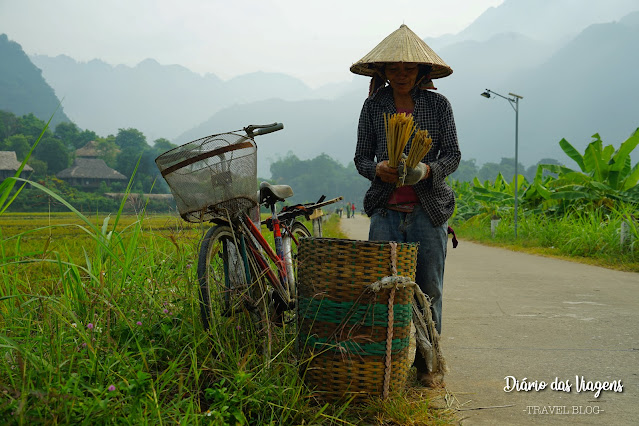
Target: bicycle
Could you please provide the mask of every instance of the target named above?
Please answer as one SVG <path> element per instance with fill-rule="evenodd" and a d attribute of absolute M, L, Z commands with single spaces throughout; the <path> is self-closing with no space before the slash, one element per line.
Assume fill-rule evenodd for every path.
<path fill-rule="evenodd" d="M 311 233 L 298 219 L 303 216 L 307 218 L 318 208 L 340 201 L 342 196 L 326 201 L 323 196 L 316 202 L 285 207 L 278 213 L 276 206 L 294 194 L 289 185 L 272 185 L 262 181 L 256 196 L 256 151 L 255 137 L 283 129 L 281 122 L 267 125 L 251 125 L 240 130 L 205 137 L 170 150 L 157 158 L 156 163 L 172 191 L 182 218 L 190 222 L 211 222 L 212 226 L 203 237 L 200 244 L 197 269 L 201 317 L 204 329 L 209 332 L 214 319 L 220 317 L 233 317 L 243 314 L 250 319 L 255 331 L 264 336 L 264 352 L 270 356 L 273 325 L 283 325 L 293 319 L 285 317 L 285 313 L 294 311 L 296 295 L 296 253 L 300 238 L 311 237 Z M 264 224 L 273 234 L 273 248 L 265 239 L 258 225 Z M 259 209 L 263 205 L 271 211 L 271 216 L 263 221 L 259 220 Z"/>

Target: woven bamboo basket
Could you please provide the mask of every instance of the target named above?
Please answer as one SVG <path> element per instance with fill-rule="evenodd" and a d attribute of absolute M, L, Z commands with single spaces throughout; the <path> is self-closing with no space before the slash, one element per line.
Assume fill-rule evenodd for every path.
<path fill-rule="evenodd" d="M 320 399 L 331 401 L 352 397 L 357 400 L 373 396 L 386 396 L 389 391 L 398 390 L 405 386 L 410 364 L 408 359 L 412 312 L 413 287 L 400 285 L 372 292 L 370 285 L 392 275 L 402 276 L 414 282 L 418 245 L 322 238 L 306 238 L 301 240 L 298 252 L 298 306 L 299 346 L 302 371 L 305 381 Z M 396 275 L 391 265 L 392 251 L 396 257 Z"/>

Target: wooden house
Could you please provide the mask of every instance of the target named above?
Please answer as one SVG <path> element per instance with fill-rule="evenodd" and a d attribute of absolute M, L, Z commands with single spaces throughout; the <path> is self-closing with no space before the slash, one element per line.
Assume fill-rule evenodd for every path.
<path fill-rule="evenodd" d="M 12 151 L 0 151 L 0 182 L 4 181 L 6 178 L 14 176 L 22 163 L 17 160 L 16 152 Z M 21 173 L 20 177 L 24 178 L 28 178 L 33 171 L 33 168 L 26 164 Z"/>
<path fill-rule="evenodd" d="M 114 182 L 124 182 L 129 181 L 127 177 L 115 170 L 110 168 L 102 159 L 98 158 L 97 143 L 94 141 L 90 141 L 83 147 L 76 150 L 76 157 L 72 166 L 57 173 L 56 177 L 67 182 L 72 186 L 90 188 L 96 188 L 103 182 L 110 184 Z"/>

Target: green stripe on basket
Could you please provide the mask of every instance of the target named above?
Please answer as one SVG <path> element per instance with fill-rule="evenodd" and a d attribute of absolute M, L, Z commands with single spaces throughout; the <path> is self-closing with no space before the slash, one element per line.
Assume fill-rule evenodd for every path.
<path fill-rule="evenodd" d="M 386 327 L 388 324 L 388 306 L 385 304 L 366 304 L 350 302 L 337 302 L 326 299 L 308 298 L 298 297 L 299 309 L 299 315 L 304 318 L 319 321 L 339 324 L 344 322 L 348 324 L 359 324 L 365 326 L 381 326 Z M 412 304 L 394 304 L 393 311 L 394 327 L 409 327 L 412 317 Z"/>
<path fill-rule="evenodd" d="M 316 350 L 327 350 L 346 355 L 350 354 L 363 356 L 370 355 L 386 355 L 386 342 L 377 342 L 362 344 L 349 340 L 337 342 L 328 340 L 324 338 L 320 338 L 316 336 L 311 336 L 300 334 L 299 339 L 307 347 Z M 399 339 L 392 339 L 391 353 L 397 353 L 408 347 L 410 342 L 410 336 Z"/>

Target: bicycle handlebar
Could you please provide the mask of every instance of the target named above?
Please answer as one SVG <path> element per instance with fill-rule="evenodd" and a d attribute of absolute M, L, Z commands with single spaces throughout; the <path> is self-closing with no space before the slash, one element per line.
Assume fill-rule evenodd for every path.
<path fill-rule="evenodd" d="M 249 125 L 243 129 L 247 134 L 250 137 L 258 136 L 274 132 L 283 129 L 283 124 L 278 122 L 270 124 L 264 125 Z"/>
<path fill-rule="evenodd" d="M 286 222 L 294 219 L 300 216 L 306 216 L 307 218 L 317 209 L 337 202 L 343 200 L 342 196 L 329 200 L 317 203 L 298 204 L 298 205 L 288 207 L 278 214 L 278 219 L 282 222 Z M 272 217 L 270 217 L 261 222 L 266 225 L 272 231 Z"/>
<path fill-rule="evenodd" d="M 323 207 L 337 202 L 343 200 L 343 195 L 338 197 L 330 200 L 312 204 L 312 205 L 306 207 L 314 210 L 315 209 Z"/>

